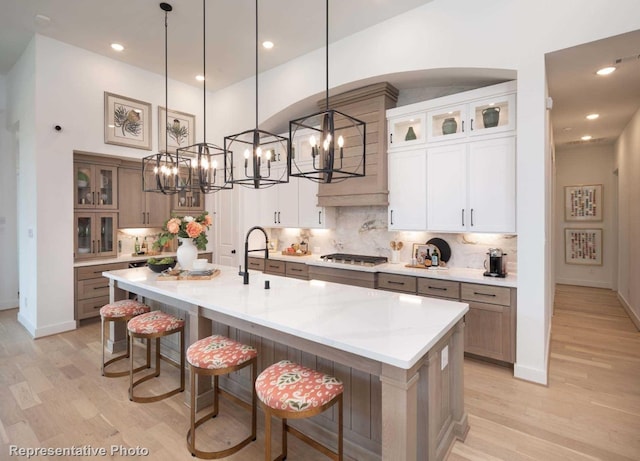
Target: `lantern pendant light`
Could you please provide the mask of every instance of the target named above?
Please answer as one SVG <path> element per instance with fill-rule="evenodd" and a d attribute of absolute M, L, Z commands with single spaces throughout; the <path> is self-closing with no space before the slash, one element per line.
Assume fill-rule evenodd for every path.
<path fill-rule="evenodd" d="M 333 183 L 342 181 L 351 177 L 365 177 L 366 123 L 336 110 L 329 109 L 329 4 L 326 0 L 326 53 L 325 57 L 326 77 L 325 110 L 314 114 L 290 121 L 289 126 L 289 136 L 291 140 L 300 139 L 309 139 L 300 144 L 297 152 L 291 151 L 289 157 L 289 168 L 290 176 L 306 178 L 321 183 Z"/>
<path fill-rule="evenodd" d="M 165 140 L 164 151 L 160 148 L 158 153 L 142 158 L 142 167 L 143 191 L 148 192 L 156 192 L 169 195 L 178 193 L 181 190 L 191 187 L 191 162 L 188 158 L 180 157 L 178 150 L 174 153 L 169 152 L 168 143 L 168 63 L 167 17 L 168 12 L 172 11 L 172 5 L 162 2 L 159 7 L 165 12 L 165 123 Z"/>
<path fill-rule="evenodd" d="M 179 157 L 190 158 L 192 167 L 192 190 L 198 190 L 205 194 L 233 188 L 233 175 L 232 171 L 233 167 L 232 153 L 214 144 L 206 142 L 206 130 L 207 126 L 206 119 L 206 13 L 206 0 L 202 0 L 203 22 L 203 111 L 204 117 L 203 142 L 178 149 Z"/>
<path fill-rule="evenodd" d="M 288 156 L 290 148 L 288 138 L 258 129 L 258 58 L 259 52 L 258 29 L 258 0 L 255 0 L 255 7 L 255 121 L 255 128 L 233 135 L 225 137 L 224 150 L 229 151 L 236 150 L 242 153 L 244 162 L 242 172 L 236 171 L 231 183 L 251 188 L 263 188 L 289 182 L 289 165 Z"/>

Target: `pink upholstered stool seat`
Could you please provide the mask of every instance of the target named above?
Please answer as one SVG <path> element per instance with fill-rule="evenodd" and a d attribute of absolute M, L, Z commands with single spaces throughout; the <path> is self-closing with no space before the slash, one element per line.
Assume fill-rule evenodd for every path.
<path fill-rule="evenodd" d="M 193 456 L 208 459 L 226 457 L 238 451 L 256 438 L 256 395 L 255 386 L 253 386 L 251 404 L 219 388 L 218 381 L 219 376 L 228 374 L 246 367 L 251 366 L 251 378 L 254 383 L 257 372 L 257 350 L 253 347 L 220 335 L 213 335 L 195 342 L 188 349 L 186 355 L 190 370 L 191 390 L 190 428 L 186 437 L 188 447 Z M 196 429 L 205 422 L 210 420 L 218 414 L 219 394 L 251 411 L 251 431 L 249 435 L 232 446 L 218 451 L 204 451 L 196 449 Z M 198 376 L 214 376 L 213 397 L 213 410 L 196 421 L 196 385 Z"/>
<path fill-rule="evenodd" d="M 184 352 L 185 344 L 184 331 L 185 321 L 170 314 L 160 311 L 153 311 L 133 317 L 127 324 L 128 334 L 130 338 L 130 367 L 129 374 L 130 378 L 129 395 L 130 400 L 141 403 L 154 402 L 171 396 L 183 391 L 185 385 Z M 162 394 L 144 397 L 134 395 L 134 388 L 147 380 L 160 376 L 160 362 L 161 358 L 180 369 L 180 385 L 173 389 Z M 155 339 L 155 371 L 140 378 L 134 382 L 133 376 L 141 367 L 134 369 L 133 338 L 142 338 L 148 340 L 147 351 L 147 367 L 150 367 L 150 339 Z M 167 357 L 161 355 L 160 346 L 160 338 L 176 333 L 180 335 L 180 364 Z"/>
<path fill-rule="evenodd" d="M 265 460 L 271 461 L 271 415 L 282 418 L 282 453 L 275 459 L 285 459 L 287 455 L 287 432 L 291 433 L 320 451 L 335 460 L 342 460 L 343 453 L 342 398 L 344 387 L 341 381 L 332 376 L 300 365 L 287 360 L 283 360 L 266 368 L 258 377 L 255 385 L 257 394 L 265 414 Z M 337 451 L 333 451 L 288 425 L 286 419 L 298 419 L 311 417 L 321 413 L 338 402 L 338 436 Z"/>
<path fill-rule="evenodd" d="M 127 347 L 126 352 L 105 362 L 105 343 L 106 339 L 109 335 L 107 329 L 110 322 L 116 323 L 120 322 L 125 323 L 136 316 L 150 311 L 150 307 L 143 303 L 136 300 L 125 299 L 104 305 L 100 310 L 102 329 L 101 335 L 102 339 L 102 360 L 101 371 L 103 376 L 108 377 L 115 377 L 124 376 L 129 374 L 128 370 L 118 372 L 114 371 L 106 371 L 106 368 L 111 364 L 119 360 L 124 359 L 129 357 L 129 338 L 127 334 Z"/>

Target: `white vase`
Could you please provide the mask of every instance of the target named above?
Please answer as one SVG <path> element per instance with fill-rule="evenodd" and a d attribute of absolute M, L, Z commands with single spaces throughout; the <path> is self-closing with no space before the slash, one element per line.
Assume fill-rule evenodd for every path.
<path fill-rule="evenodd" d="M 194 243 L 193 238 L 178 238 L 180 244 L 177 250 L 177 261 L 179 265 L 182 270 L 192 270 L 194 261 L 197 259 L 198 254 L 198 250 Z"/>

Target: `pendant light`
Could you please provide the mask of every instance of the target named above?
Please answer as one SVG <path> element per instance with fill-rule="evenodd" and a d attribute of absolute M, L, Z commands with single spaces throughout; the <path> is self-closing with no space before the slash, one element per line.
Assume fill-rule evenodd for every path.
<path fill-rule="evenodd" d="M 203 111 L 204 117 L 203 142 L 182 148 L 177 150 L 179 156 L 191 159 L 193 169 L 192 174 L 193 176 L 191 185 L 193 190 L 199 190 L 203 193 L 210 193 L 233 188 L 232 180 L 233 176 L 232 172 L 233 164 L 232 153 L 214 144 L 207 143 L 206 138 L 206 130 L 207 126 L 206 119 L 206 8 L 206 0 L 202 1 L 203 20 Z"/>
<path fill-rule="evenodd" d="M 177 151 L 174 153 L 169 152 L 168 145 L 168 59 L 167 18 L 168 12 L 172 11 L 172 5 L 162 2 L 159 7 L 165 12 L 165 125 L 165 140 L 164 151 L 160 148 L 158 153 L 142 158 L 142 168 L 143 192 L 156 192 L 169 195 L 175 194 L 181 190 L 191 187 L 191 161 L 187 158 L 181 157 Z"/>
<path fill-rule="evenodd" d="M 289 138 L 277 135 L 258 129 L 258 59 L 259 52 L 258 29 L 258 0 L 255 0 L 255 121 L 255 128 L 233 135 L 225 137 L 225 150 L 230 151 L 235 148 L 244 155 L 243 171 L 235 173 L 232 183 L 252 188 L 263 188 L 289 182 L 288 158 L 289 148 Z"/>
<path fill-rule="evenodd" d="M 306 178 L 321 183 L 333 183 L 342 181 L 351 177 L 365 177 L 366 123 L 343 113 L 329 108 L 329 1 L 326 0 L 326 52 L 325 61 L 326 79 L 325 110 L 289 122 L 289 136 L 291 140 L 303 138 L 309 141 L 302 142 L 297 151 L 291 151 L 289 157 L 289 168 L 290 176 Z"/>

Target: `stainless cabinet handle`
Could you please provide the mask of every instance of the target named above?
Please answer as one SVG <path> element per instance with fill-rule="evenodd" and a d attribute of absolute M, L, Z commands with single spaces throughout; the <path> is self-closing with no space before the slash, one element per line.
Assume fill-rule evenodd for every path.
<path fill-rule="evenodd" d="M 474 226 L 473 219 L 473 211 L 475 210 L 471 209 L 471 226 Z"/>
<path fill-rule="evenodd" d="M 464 209 L 461 210 L 461 215 L 462 225 L 464 228 L 465 223 L 464 222 Z"/>

